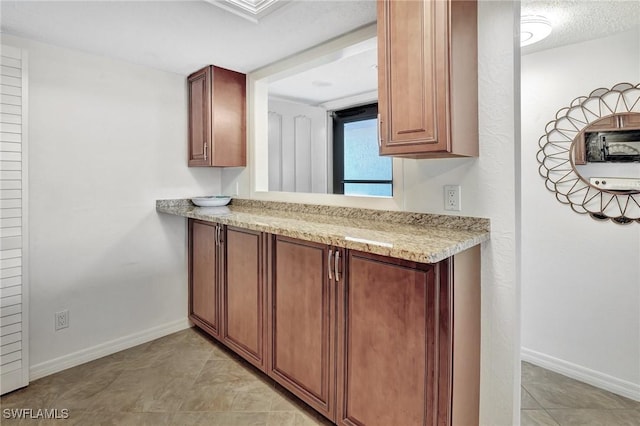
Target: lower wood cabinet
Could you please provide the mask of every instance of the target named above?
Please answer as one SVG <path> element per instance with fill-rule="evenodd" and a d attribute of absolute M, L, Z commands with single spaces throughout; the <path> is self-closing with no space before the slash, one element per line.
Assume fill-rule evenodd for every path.
<path fill-rule="evenodd" d="M 264 248 L 263 233 L 227 226 L 225 231 L 222 235 L 222 243 L 224 247 L 224 277 L 221 283 L 221 341 L 247 360 L 259 368 L 264 369 L 265 363 L 266 324 L 265 315 L 267 310 L 266 301 L 266 282 L 264 278 Z"/>
<path fill-rule="evenodd" d="M 447 343 L 439 340 L 439 319 L 438 310 L 440 277 L 440 265 L 419 264 L 349 250 L 347 257 L 347 279 L 339 282 L 338 337 L 338 425 L 436 425 L 437 415 L 439 345 Z"/>
<path fill-rule="evenodd" d="M 195 323 L 336 424 L 345 426 L 432 425 L 478 425 L 479 400 L 480 298 L 480 247 L 475 247 L 436 264 L 423 264 L 238 228 L 223 227 L 190 220 L 190 318 Z"/>
<path fill-rule="evenodd" d="M 219 337 L 220 331 L 219 289 L 220 259 L 220 252 L 218 244 L 219 224 L 189 220 L 189 317 L 192 322 L 214 337 Z"/>
<path fill-rule="evenodd" d="M 271 308 L 269 315 L 269 350 L 270 356 L 267 372 L 271 377 L 329 419 L 335 420 L 335 289 L 333 281 L 329 277 L 329 246 L 273 235 L 271 242 L 270 258 L 271 270 L 269 276 L 269 304 Z"/>
<path fill-rule="evenodd" d="M 192 322 L 213 337 L 217 339 L 254 365 L 264 371 L 265 366 L 266 330 L 266 313 L 265 248 L 265 242 L 263 233 L 189 219 L 189 317 Z"/>

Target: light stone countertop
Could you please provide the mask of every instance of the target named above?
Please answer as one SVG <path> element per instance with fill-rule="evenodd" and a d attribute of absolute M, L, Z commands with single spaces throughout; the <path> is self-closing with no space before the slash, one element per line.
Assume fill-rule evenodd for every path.
<path fill-rule="evenodd" d="M 489 219 L 480 218 L 386 211 L 289 203 L 233 199 L 231 205 L 223 207 L 196 207 L 188 200 L 158 200 L 155 208 L 159 212 L 249 229 L 387 256 L 425 263 L 435 263 L 468 249 L 489 239 Z"/>

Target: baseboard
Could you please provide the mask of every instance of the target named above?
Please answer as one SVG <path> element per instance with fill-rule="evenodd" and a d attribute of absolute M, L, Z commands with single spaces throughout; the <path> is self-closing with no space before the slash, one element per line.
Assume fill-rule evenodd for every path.
<path fill-rule="evenodd" d="M 640 401 L 640 384 L 630 382 L 560 359 L 535 351 L 525 348 L 521 348 L 521 359 L 525 361 L 580 381 L 622 396 L 632 399 L 636 401 Z"/>
<path fill-rule="evenodd" d="M 75 366 L 97 359 L 170 334 L 192 327 L 187 318 L 168 323 L 126 336 L 84 349 L 38 364 L 30 366 L 29 375 L 31 381 L 38 379 Z"/>

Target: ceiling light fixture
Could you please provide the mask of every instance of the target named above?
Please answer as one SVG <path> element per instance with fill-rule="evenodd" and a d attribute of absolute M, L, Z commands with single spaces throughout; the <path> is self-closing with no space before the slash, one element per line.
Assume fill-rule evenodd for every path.
<path fill-rule="evenodd" d="M 333 85 L 331 82 L 322 80 L 316 80 L 311 82 L 311 84 L 316 87 L 329 87 Z"/>
<path fill-rule="evenodd" d="M 522 47 L 530 45 L 540 41 L 549 36 L 552 30 L 551 24 L 547 18 L 537 15 L 521 16 L 521 33 L 520 38 Z"/>

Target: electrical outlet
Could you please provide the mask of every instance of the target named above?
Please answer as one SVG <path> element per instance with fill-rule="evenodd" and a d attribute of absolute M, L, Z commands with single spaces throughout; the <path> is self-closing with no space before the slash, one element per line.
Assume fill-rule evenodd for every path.
<path fill-rule="evenodd" d="M 444 185 L 444 209 L 452 211 L 461 211 L 461 187 L 458 185 Z"/>
<path fill-rule="evenodd" d="M 64 311 L 56 312 L 54 315 L 54 321 L 55 329 L 56 331 L 69 327 L 69 311 L 67 310 L 62 310 Z"/>

